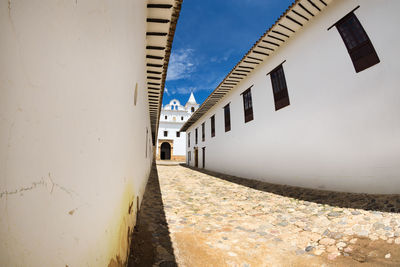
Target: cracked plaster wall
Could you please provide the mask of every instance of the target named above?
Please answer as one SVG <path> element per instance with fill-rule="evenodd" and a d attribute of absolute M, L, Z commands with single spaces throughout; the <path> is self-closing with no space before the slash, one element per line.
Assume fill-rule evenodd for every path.
<path fill-rule="evenodd" d="M 150 139 L 146 139 L 146 128 L 150 129 L 147 99 L 145 88 L 145 1 L 119 1 L 89 0 L 85 1 L 19 0 L 0 0 L 0 247 L 0 266 L 95 266 L 120 265 L 124 263 L 129 246 L 129 234 L 135 222 L 137 196 L 141 199 L 150 169 L 152 158 Z M 138 83 L 138 102 L 133 104 L 135 83 Z M 149 152 L 145 158 L 146 145 Z"/>

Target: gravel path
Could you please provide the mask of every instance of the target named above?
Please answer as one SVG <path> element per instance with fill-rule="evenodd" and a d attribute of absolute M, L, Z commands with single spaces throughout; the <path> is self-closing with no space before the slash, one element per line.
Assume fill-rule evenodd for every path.
<path fill-rule="evenodd" d="M 209 172 L 205 172 L 182 166 L 157 166 L 162 203 L 158 200 L 158 206 L 163 205 L 162 213 L 167 223 L 169 239 L 171 243 L 167 245 L 171 249 L 163 250 L 163 245 L 153 237 L 155 259 L 152 265 L 161 266 L 163 261 L 157 251 L 162 251 L 167 259 L 164 264 L 172 264 L 171 260 L 182 266 L 322 266 L 345 266 L 362 264 L 362 266 L 400 266 L 400 195 L 372 195 L 340 193 L 276 185 Z M 147 211 L 147 220 L 142 220 L 143 227 L 157 236 L 157 229 L 163 230 L 154 218 L 159 211 L 151 213 Z M 141 208 L 145 213 L 145 209 L 156 211 L 156 197 Z"/>

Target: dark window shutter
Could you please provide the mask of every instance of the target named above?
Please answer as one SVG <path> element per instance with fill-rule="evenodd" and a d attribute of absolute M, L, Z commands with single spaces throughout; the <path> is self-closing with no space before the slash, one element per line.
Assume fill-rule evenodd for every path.
<path fill-rule="evenodd" d="M 224 107 L 224 111 L 225 127 L 225 132 L 226 132 L 231 130 L 230 113 L 230 108 L 229 104 Z"/>
<path fill-rule="evenodd" d="M 215 116 L 214 114 L 211 118 L 211 137 L 214 137 L 215 135 Z"/>
<path fill-rule="evenodd" d="M 289 96 L 288 94 L 286 81 L 282 65 L 280 65 L 270 73 L 273 91 L 275 106 L 275 110 L 278 110 L 289 105 L 290 105 Z"/>
<path fill-rule="evenodd" d="M 243 97 L 244 111 L 245 119 L 245 123 L 249 121 L 253 120 L 253 114 L 252 103 L 251 90 L 250 88 L 248 89 L 242 93 Z"/>
<path fill-rule="evenodd" d="M 354 13 L 350 13 L 335 24 L 344 42 L 354 66 L 357 73 L 370 67 L 380 62 L 380 60 L 366 32 L 362 26 L 360 22 Z"/>

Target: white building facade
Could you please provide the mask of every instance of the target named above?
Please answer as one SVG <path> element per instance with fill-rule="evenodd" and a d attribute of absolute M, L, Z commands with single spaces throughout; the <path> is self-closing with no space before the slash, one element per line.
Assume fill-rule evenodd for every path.
<path fill-rule="evenodd" d="M 157 143 L 157 159 L 179 161 L 185 161 L 186 147 L 186 132 L 180 132 L 180 129 L 195 111 L 199 107 L 192 92 L 187 102 L 184 106 L 180 104 L 180 101 L 176 99 L 172 99 L 168 104 L 162 107 L 159 124 Z"/>
<path fill-rule="evenodd" d="M 223 173 L 280 184 L 340 191 L 374 193 L 400 193 L 400 75 L 400 65 L 396 51 L 400 45 L 400 39 L 395 30 L 400 21 L 397 11 L 400 7 L 400 1 L 355 0 L 313 1 L 300 0 L 295 2 L 260 39 L 234 68 L 181 129 L 188 134 L 187 161 L 190 166 L 196 166 Z"/>
<path fill-rule="evenodd" d="M 73 1 L 14 1 L 0 0 L 0 226 L 0 266 L 127 266 L 131 237 L 142 198 L 153 162 L 158 125 L 159 112 L 172 42 L 182 0 L 163 0 L 161 6 L 159 1 L 125 0 L 114 2 L 99 0 Z"/>

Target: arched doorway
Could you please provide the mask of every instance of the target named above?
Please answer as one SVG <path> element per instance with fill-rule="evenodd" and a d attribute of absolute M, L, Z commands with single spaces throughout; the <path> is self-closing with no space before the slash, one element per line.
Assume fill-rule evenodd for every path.
<path fill-rule="evenodd" d="M 170 160 L 171 158 L 171 145 L 167 142 L 165 142 L 161 144 L 161 148 L 160 159 L 163 160 Z"/>

